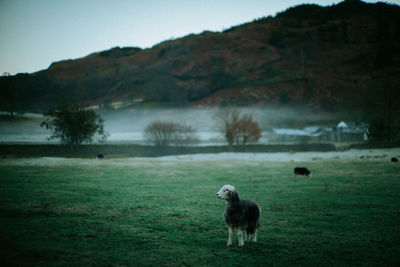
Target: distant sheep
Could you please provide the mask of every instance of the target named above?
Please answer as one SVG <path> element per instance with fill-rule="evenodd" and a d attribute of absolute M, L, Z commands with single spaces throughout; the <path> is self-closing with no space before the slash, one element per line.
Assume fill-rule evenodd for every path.
<path fill-rule="evenodd" d="M 302 175 L 307 177 L 311 177 L 311 173 L 307 168 L 303 167 L 296 167 L 294 170 L 294 176 L 296 179 L 297 175 Z"/>
<path fill-rule="evenodd" d="M 229 233 L 227 245 L 228 246 L 232 245 L 233 233 L 234 228 L 237 228 L 237 232 L 239 241 L 239 246 L 244 246 L 243 234 L 243 230 L 245 230 L 245 241 L 249 241 L 252 235 L 252 241 L 255 242 L 257 241 L 257 229 L 260 225 L 259 221 L 260 219 L 261 210 L 258 204 L 251 200 L 240 199 L 237 191 L 234 186 L 229 185 L 225 185 L 217 192 L 217 196 L 219 199 L 226 200 L 226 209 L 224 215 L 225 221 L 228 227 Z"/>
<path fill-rule="evenodd" d="M 391 162 L 398 162 L 399 161 L 396 157 L 392 157 L 391 160 Z"/>
<path fill-rule="evenodd" d="M 104 158 L 104 154 L 97 154 L 96 159 L 103 159 Z"/>

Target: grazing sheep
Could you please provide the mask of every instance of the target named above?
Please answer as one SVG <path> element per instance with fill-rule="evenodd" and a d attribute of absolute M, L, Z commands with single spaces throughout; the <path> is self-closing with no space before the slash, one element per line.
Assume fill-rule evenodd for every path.
<path fill-rule="evenodd" d="M 229 185 L 225 185 L 217 192 L 217 196 L 219 199 L 226 200 L 226 209 L 224 215 L 225 221 L 228 227 L 229 233 L 227 245 L 228 246 L 232 245 L 233 232 L 234 228 L 238 228 L 237 232 L 239 241 L 239 246 L 244 246 L 243 234 L 243 230 L 245 230 L 245 241 L 249 241 L 252 235 L 252 241 L 255 242 L 257 241 L 257 229 L 260 225 L 259 221 L 260 219 L 261 210 L 258 204 L 251 200 L 240 199 L 237 191 L 234 186 Z"/>
<path fill-rule="evenodd" d="M 294 176 L 296 179 L 297 175 L 303 175 L 307 177 L 311 177 L 311 173 L 307 168 L 303 167 L 296 167 L 294 170 Z"/>
<path fill-rule="evenodd" d="M 396 157 L 392 157 L 391 160 L 391 162 L 398 162 L 399 161 Z"/>
<path fill-rule="evenodd" d="M 97 154 L 96 159 L 103 159 L 104 158 L 104 154 Z"/>

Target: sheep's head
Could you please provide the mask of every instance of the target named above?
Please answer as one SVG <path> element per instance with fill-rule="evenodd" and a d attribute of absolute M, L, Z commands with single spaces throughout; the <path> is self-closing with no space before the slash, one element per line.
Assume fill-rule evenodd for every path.
<path fill-rule="evenodd" d="M 224 185 L 217 193 L 217 198 L 224 200 L 227 200 L 231 198 L 231 195 L 236 194 L 237 196 L 237 192 L 234 186 L 228 185 Z"/>

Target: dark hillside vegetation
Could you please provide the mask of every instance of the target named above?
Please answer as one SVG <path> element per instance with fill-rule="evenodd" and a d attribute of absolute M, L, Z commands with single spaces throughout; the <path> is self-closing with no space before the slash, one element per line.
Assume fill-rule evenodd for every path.
<path fill-rule="evenodd" d="M 0 101 L 0 110 L 11 111 L 45 111 L 59 100 L 66 97 L 87 103 L 105 105 L 113 101 L 133 102 L 139 98 L 145 102 L 166 103 L 179 106 L 194 105 L 226 105 L 231 104 L 244 106 L 258 104 L 306 105 L 310 107 L 332 111 L 354 106 L 354 100 L 369 92 L 368 88 L 384 80 L 391 86 L 399 88 L 400 56 L 400 6 L 382 3 L 370 4 L 355 0 L 347 0 L 332 6 L 302 5 L 290 8 L 274 17 L 263 18 L 217 33 L 207 31 L 196 35 L 192 34 L 178 39 L 163 42 L 149 49 L 115 47 L 109 50 L 95 53 L 83 58 L 53 63 L 48 69 L 33 73 L 0 78 L 0 91 L 3 96 Z M 369 105 L 359 105 L 363 110 L 368 109 Z"/>

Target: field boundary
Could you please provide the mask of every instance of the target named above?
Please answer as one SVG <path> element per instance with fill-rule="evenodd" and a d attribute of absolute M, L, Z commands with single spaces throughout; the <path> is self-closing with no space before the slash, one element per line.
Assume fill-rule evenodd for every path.
<path fill-rule="evenodd" d="M 160 147 L 141 145 L 126 145 L 104 144 L 81 145 L 73 152 L 69 146 L 52 144 L 45 145 L 7 144 L 0 144 L 0 156 L 4 158 L 9 157 L 83 157 L 87 158 L 96 157 L 99 153 L 109 157 L 155 157 L 173 155 L 196 154 L 211 153 L 234 152 L 250 153 L 287 152 L 327 152 L 336 151 L 336 147 L 331 144 L 307 144 L 285 145 L 259 145 L 235 146 L 231 148 L 227 146 L 209 146 L 187 147 Z"/>

